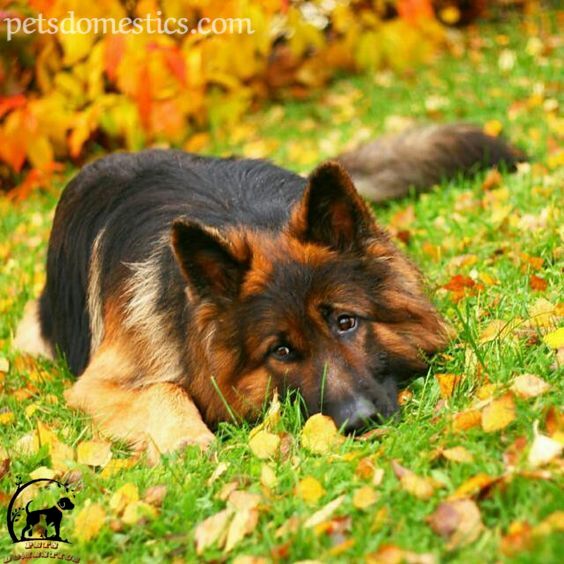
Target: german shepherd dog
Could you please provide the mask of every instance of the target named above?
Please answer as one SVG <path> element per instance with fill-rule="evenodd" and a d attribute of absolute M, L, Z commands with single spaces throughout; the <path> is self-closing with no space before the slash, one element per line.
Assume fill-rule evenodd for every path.
<path fill-rule="evenodd" d="M 319 166 L 307 179 L 262 160 L 204 157 L 173 150 L 148 150 L 133 154 L 113 154 L 86 166 L 65 188 L 57 208 L 48 249 L 46 285 L 38 302 L 29 303 L 16 337 L 16 346 L 29 352 L 63 356 L 78 379 L 65 395 L 69 405 L 89 413 L 103 432 L 163 454 L 185 444 L 209 445 L 215 425 L 232 417 L 255 419 L 274 389 L 299 391 L 309 414 L 323 410 L 348 432 L 396 413 L 398 389 L 426 371 L 429 357 L 447 344 L 446 324 L 426 296 L 421 274 L 390 239 L 360 195 L 377 202 L 406 195 L 411 187 L 422 190 L 449 176 L 503 163 L 511 169 L 522 156 L 500 139 L 485 135 L 479 128 L 463 124 L 425 127 L 376 141 Z"/>

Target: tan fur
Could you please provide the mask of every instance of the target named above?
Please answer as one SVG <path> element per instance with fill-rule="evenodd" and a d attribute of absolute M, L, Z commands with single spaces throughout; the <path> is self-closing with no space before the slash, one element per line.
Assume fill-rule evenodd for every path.
<path fill-rule="evenodd" d="M 100 249 L 105 230 L 103 228 L 97 235 L 93 243 L 90 262 L 88 283 L 87 300 L 91 334 L 90 353 L 93 354 L 98 348 L 103 340 L 104 330 L 102 296 L 101 279 L 101 260 Z"/>
<path fill-rule="evenodd" d="M 17 328 L 16 335 L 13 342 L 14 348 L 26 353 L 36 356 L 43 356 L 50 359 L 54 359 L 54 355 L 47 341 L 42 337 L 41 332 L 39 318 L 39 304 L 36 299 L 27 303 L 24 310 L 24 315 Z"/>
<path fill-rule="evenodd" d="M 88 413 L 101 432 L 113 438 L 125 440 L 137 448 L 146 448 L 151 462 L 157 462 L 160 454 L 172 451 L 184 445 L 194 444 L 206 449 L 215 437 L 204 423 L 196 407 L 185 390 L 177 385 L 169 383 L 152 384 L 132 390 L 126 383 L 137 367 L 128 350 L 115 343 L 109 344 L 103 343 L 86 370 L 72 388 L 64 394 L 69 406 Z"/>

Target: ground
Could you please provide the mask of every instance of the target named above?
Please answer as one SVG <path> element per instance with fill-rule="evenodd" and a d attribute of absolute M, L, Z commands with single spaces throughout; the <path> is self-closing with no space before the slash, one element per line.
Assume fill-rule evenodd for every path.
<path fill-rule="evenodd" d="M 198 137 L 193 146 L 217 154 L 264 156 L 300 172 L 363 139 L 412 121 L 417 122 L 464 120 L 484 124 L 491 133 L 501 132 L 527 152 L 531 160 L 515 174 L 489 173 L 444 184 L 428 194 L 399 201 L 375 212 L 425 273 L 432 297 L 457 332 L 447 351 L 435 360 L 429 374 L 404 391 L 402 421 L 387 425 L 365 440 L 337 440 L 329 433 L 322 444 L 308 446 L 296 404 L 283 405 L 281 421 L 271 414 L 257 440 L 249 442 L 249 426 L 224 425 L 217 445 L 204 456 L 194 449 L 166 457 L 161 465 L 150 468 L 121 445 L 109 445 L 94 435 L 88 420 L 65 407 L 62 394 L 72 379 L 62 363 L 32 362 L 11 350 L 11 337 L 27 300 L 37 295 L 43 283 L 46 242 L 60 186 L 15 205 L 0 197 L 0 499 L 5 508 L 16 487 L 16 477 L 64 477 L 77 485 L 74 510 L 65 515 L 61 533 L 74 541 L 65 550 L 88 561 L 230 561 L 237 556 L 265 557 L 264 561 L 381 562 L 558 562 L 563 549 L 562 438 L 562 330 L 556 330 L 562 315 L 562 153 L 556 150 L 564 128 L 558 113 L 563 63 L 551 14 L 540 20 L 483 28 L 455 41 L 450 53 L 429 66 L 402 76 L 387 73 L 343 78 L 308 101 L 275 103 L 229 129 Z M 0 555 L 7 556 L 12 550 L 4 522 L 0 526 Z M 325 507 L 316 527 L 306 520 Z"/>

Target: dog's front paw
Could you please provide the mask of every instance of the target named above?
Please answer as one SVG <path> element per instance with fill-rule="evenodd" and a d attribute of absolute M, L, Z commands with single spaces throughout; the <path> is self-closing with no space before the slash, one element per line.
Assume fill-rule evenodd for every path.
<path fill-rule="evenodd" d="M 214 434 L 210 431 L 206 429 L 196 434 L 186 434 L 182 436 L 173 437 L 169 437 L 165 440 L 156 441 L 150 436 L 146 442 L 147 461 L 152 465 L 158 464 L 162 455 L 182 450 L 189 446 L 196 445 L 204 452 L 212 445 L 215 440 Z"/>

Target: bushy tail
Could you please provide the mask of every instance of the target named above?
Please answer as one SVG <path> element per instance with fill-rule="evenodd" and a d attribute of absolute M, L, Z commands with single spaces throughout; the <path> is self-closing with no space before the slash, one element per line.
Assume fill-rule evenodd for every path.
<path fill-rule="evenodd" d="M 512 147 L 502 139 L 485 134 L 479 126 L 462 123 L 435 125 L 411 129 L 397 135 L 384 136 L 336 158 L 350 173 L 358 190 L 364 197 L 377 202 L 398 198 L 407 195 L 411 188 L 422 192 L 443 180 L 453 178 L 461 174 L 472 174 L 482 169 L 500 165 L 512 171 L 518 162 L 526 160 L 524 153 Z"/>

